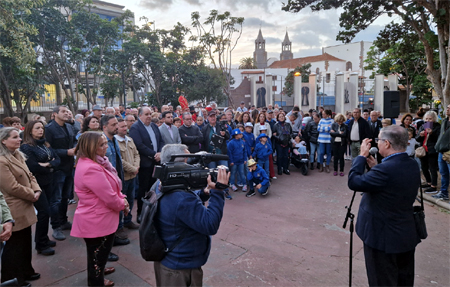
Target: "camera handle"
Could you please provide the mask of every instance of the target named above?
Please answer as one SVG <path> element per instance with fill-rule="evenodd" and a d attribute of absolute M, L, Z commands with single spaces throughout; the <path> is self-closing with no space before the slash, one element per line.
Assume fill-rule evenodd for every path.
<path fill-rule="evenodd" d="M 352 270 L 353 250 L 353 243 L 354 223 L 354 218 L 355 216 L 351 211 L 355 196 L 357 191 L 354 191 L 353 194 L 350 204 L 351 205 L 344 207 L 348 210 L 347 211 L 343 226 L 344 230 L 346 228 L 348 220 L 350 219 L 350 223 L 349 228 L 350 234 L 349 255 L 349 287 L 353 286 L 352 285 Z"/>

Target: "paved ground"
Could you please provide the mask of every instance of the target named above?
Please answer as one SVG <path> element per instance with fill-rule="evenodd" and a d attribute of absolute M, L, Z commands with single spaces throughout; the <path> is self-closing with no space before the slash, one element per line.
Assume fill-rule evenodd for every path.
<path fill-rule="evenodd" d="M 303 177 L 294 167 L 290 176 L 284 175 L 275 180 L 268 195 L 264 197 L 257 195 L 247 199 L 243 192 L 233 193 L 234 199 L 226 202 L 224 216 L 218 234 L 213 237 L 211 256 L 204 268 L 204 286 L 348 286 L 349 240 L 349 231 L 341 228 L 346 212 L 345 206 L 349 204 L 352 193 L 347 187 L 347 177 L 335 177 L 331 174 L 319 173 L 315 170 Z M 429 237 L 417 246 L 415 286 L 450 286 L 449 257 L 450 242 L 449 237 L 450 216 L 448 211 L 440 207 L 427 203 L 425 209 Z M 86 254 L 83 240 L 70 237 L 66 240 L 57 244 L 55 256 L 46 257 L 33 253 L 33 266 L 43 275 L 40 280 L 33 282 L 33 286 L 79 286 L 86 285 Z M 131 245 L 112 248 L 121 258 L 118 262 L 107 264 L 115 267 L 117 271 L 106 277 L 116 282 L 116 286 L 154 286 L 153 263 L 145 262 L 140 256 L 138 242 L 138 231 L 129 231 Z M 354 235 L 353 286 L 367 286 L 361 239 Z M 356 215 L 361 195 L 357 194 L 353 210 Z M 346 172 L 351 167 L 347 161 Z M 76 207 L 71 205 L 71 215 Z"/>

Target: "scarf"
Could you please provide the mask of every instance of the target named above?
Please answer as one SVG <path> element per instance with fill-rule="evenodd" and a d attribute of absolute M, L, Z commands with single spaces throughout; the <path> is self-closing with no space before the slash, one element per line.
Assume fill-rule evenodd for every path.
<path fill-rule="evenodd" d="M 102 157 L 98 155 L 96 157 L 97 164 L 98 163 L 105 168 L 105 169 L 109 171 L 117 176 L 117 172 L 116 170 L 109 161 L 107 157 Z"/>

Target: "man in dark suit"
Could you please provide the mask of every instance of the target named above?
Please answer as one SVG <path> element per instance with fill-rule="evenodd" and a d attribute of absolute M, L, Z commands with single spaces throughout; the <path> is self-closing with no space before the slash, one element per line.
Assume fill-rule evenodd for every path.
<path fill-rule="evenodd" d="M 361 117 L 361 111 L 359 108 L 355 108 L 353 112 L 353 119 L 349 122 L 348 129 L 349 130 L 348 134 L 348 138 L 350 145 L 352 159 L 358 156 L 360 151 L 360 147 L 362 142 L 365 138 L 370 138 L 370 129 L 369 125 L 367 121 Z"/>
<path fill-rule="evenodd" d="M 51 219 L 51 223 L 53 230 L 52 236 L 57 240 L 65 240 L 65 236 L 61 230 L 70 230 L 72 225 L 68 220 L 67 214 L 68 204 L 68 200 L 73 189 L 73 174 L 75 143 L 75 134 L 71 125 L 66 122 L 69 120 L 69 110 L 64 106 L 56 106 L 53 111 L 54 120 L 46 126 L 45 133 L 47 141 L 56 152 L 61 159 L 61 163 L 54 174 L 54 185 L 51 200 L 50 198 Z"/>
<path fill-rule="evenodd" d="M 355 158 L 349 174 L 348 185 L 350 189 L 364 192 L 360 204 L 356 226 L 356 233 L 364 243 L 364 252 L 369 286 L 414 286 L 414 257 L 416 245 L 420 242 L 416 229 L 413 214 L 413 206 L 420 183 L 420 171 L 416 162 L 405 153 L 408 141 L 408 135 L 407 130 L 399 126 L 389 126 L 382 129 L 378 137 L 378 148 L 380 153 L 384 158 L 381 164 L 377 164 L 372 156 L 368 157 L 371 146 L 371 139 L 364 139 L 361 146 L 360 155 Z M 372 168 L 365 174 L 366 163 Z"/>
<path fill-rule="evenodd" d="M 370 139 L 372 139 L 371 146 L 373 147 L 377 147 L 377 143 L 375 141 L 376 137 L 377 139 L 382 126 L 381 120 L 378 119 L 378 114 L 376 111 L 372 111 L 370 114 L 369 126 L 370 128 Z M 382 158 L 383 158 L 379 152 L 378 151 L 376 159 L 378 163 L 381 163 Z"/>
<path fill-rule="evenodd" d="M 137 214 L 138 222 L 140 222 L 139 218 L 142 210 L 142 198 L 154 183 L 156 181 L 152 176 L 155 163 L 160 162 L 160 153 L 164 143 L 160 132 L 156 124 L 152 123 L 151 110 L 147 107 L 142 107 L 139 111 L 139 119 L 131 126 L 129 134 L 133 140 L 140 155 L 140 168 L 138 173 L 139 185 L 137 207 Z"/>

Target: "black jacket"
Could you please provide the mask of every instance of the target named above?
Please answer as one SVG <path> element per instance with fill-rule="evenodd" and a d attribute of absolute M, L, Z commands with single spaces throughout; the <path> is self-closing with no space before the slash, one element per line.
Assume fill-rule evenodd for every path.
<path fill-rule="evenodd" d="M 438 122 L 434 122 L 436 123 L 433 123 L 432 133 L 428 136 L 428 139 L 426 144 L 428 151 L 427 155 L 428 154 L 433 154 L 437 153 L 435 146 L 438 140 L 441 128 L 441 126 Z M 422 125 L 419 129 L 416 138 L 417 142 L 419 142 L 422 146 L 425 139 L 425 137 L 420 136 L 420 132 L 424 131 L 424 125 Z"/>
<path fill-rule="evenodd" d="M 360 144 L 365 138 L 371 138 L 371 135 L 369 123 L 364 119 L 361 116 L 358 120 L 359 140 Z M 348 129 L 348 134 L 347 138 L 351 143 L 351 139 L 350 137 L 352 128 L 354 121 L 354 119 L 353 119 L 349 122 Z"/>
<path fill-rule="evenodd" d="M 202 148 L 203 150 L 209 152 L 208 148 L 210 145 L 211 138 L 210 135 L 211 130 L 211 126 L 212 125 L 208 124 L 203 127 L 201 132 L 203 135 Z M 227 146 L 226 142 L 230 139 L 230 134 L 227 129 L 225 131 L 224 142 L 220 148 L 221 155 L 222 154 L 227 155 Z M 220 126 L 217 122 L 216 125 L 216 134 L 220 134 Z"/>
<path fill-rule="evenodd" d="M 55 121 L 53 121 L 46 126 L 45 130 L 46 140 L 51 146 L 59 157 L 61 161 L 58 169 L 63 171 L 66 173 L 71 173 L 73 169 L 74 163 L 74 157 L 67 155 L 67 150 L 74 148 L 76 143 L 75 134 L 71 125 L 67 123 L 64 124 L 66 128 L 65 130 L 63 126 L 61 126 Z"/>
<path fill-rule="evenodd" d="M 183 125 L 179 128 L 179 132 L 181 139 L 182 143 L 188 146 L 188 150 L 192 153 L 195 153 L 200 151 L 200 144 L 202 143 L 203 139 L 203 135 L 198 127 L 194 125 L 192 125 L 189 127 Z"/>
<path fill-rule="evenodd" d="M 283 124 L 279 122 L 277 122 L 274 126 L 274 131 L 272 131 L 272 137 L 276 138 L 275 139 L 275 143 L 288 147 L 292 132 L 292 127 L 290 123 L 284 122 L 284 127 L 288 129 L 288 133 L 290 134 L 284 134 L 283 131 Z M 276 135 L 273 135 L 273 133 L 276 133 Z"/>
<path fill-rule="evenodd" d="M 52 182 L 53 178 L 53 173 L 54 169 L 60 165 L 60 158 L 52 148 L 44 146 L 45 139 L 36 141 L 36 146 L 25 144 L 21 145 L 20 149 L 27 157 L 26 163 L 29 169 L 33 174 L 38 182 L 39 185 L 44 186 Z M 40 163 L 47 163 L 48 161 L 52 167 L 44 167 L 38 164 Z M 50 159 L 48 158 L 47 152 L 51 153 L 50 154 Z"/>
<path fill-rule="evenodd" d="M 305 130 L 302 135 L 306 135 L 306 140 L 311 143 L 317 144 L 318 142 L 319 133 L 318 130 L 318 122 L 317 124 L 314 120 L 310 120 L 312 121 L 309 121 L 305 128 Z"/>
<path fill-rule="evenodd" d="M 331 125 L 331 130 L 335 131 L 334 132 L 330 132 L 331 138 L 331 142 L 334 143 L 337 136 L 341 138 L 341 145 L 346 145 L 347 143 L 347 136 L 348 130 L 347 126 L 343 123 L 343 124 L 339 126 L 339 124 L 335 122 Z"/>
<path fill-rule="evenodd" d="M 413 214 L 413 205 L 415 201 L 420 183 L 420 171 L 418 166 L 413 159 L 409 157 L 405 152 L 386 159 L 385 161 L 380 164 L 375 165 L 370 171 L 366 172 L 366 158 L 361 156 L 355 158 L 349 173 L 348 182 L 348 186 L 352 190 L 364 192 L 360 203 L 356 225 L 356 232 L 363 242 L 370 247 L 386 253 L 401 253 L 413 250 L 420 241 L 416 229 Z"/>
<path fill-rule="evenodd" d="M 157 150 L 154 150 L 153 144 L 151 140 L 150 136 L 143 123 L 139 119 L 131 126 L 129 134 L 133 140 L 140 155 L 140 168 L 148 168 L 153 169 L 155 162 L 154 157 L 157 152 L 161 152 L 162 147 L 164 146 L 164 142 L 162 138 L 161 134 L 157 125 L 153 123 L 150 124 L 155 135 L 157 143 Z"/>

